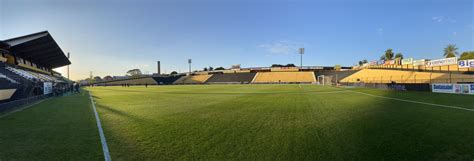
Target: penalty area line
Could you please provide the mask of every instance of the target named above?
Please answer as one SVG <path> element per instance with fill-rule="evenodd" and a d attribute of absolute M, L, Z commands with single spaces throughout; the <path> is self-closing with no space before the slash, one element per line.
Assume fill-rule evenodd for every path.
<path fill-rule="evenodd" d="M 101 141 L 104 158 L 105 161 L 111 161 L 111 159 L 109 149 L 107 144 L 106 141 L 105 135 L 104 135 L 102 127 L 98 113 L 96 109 L 95 103 L 91 94 L 88 92 L 94 112 L 99 133 L 100 139 Z"/>
<path fill-rule="evenodd" d="M 380 98 L 394 100 L 404 102 L 419 104 L 426 105 L 441 107 L 462 110 L 474 112 L 474 109 L 465 108 L 456 106 L 444 105 L 431 103 L 415 101 L 411 100 L 402 99 L 390 97 L 380 96 L 366 93 L 360 92 L 349 90 L 348 91 L 355 93 L 356 93 L 368 96 Z"/>

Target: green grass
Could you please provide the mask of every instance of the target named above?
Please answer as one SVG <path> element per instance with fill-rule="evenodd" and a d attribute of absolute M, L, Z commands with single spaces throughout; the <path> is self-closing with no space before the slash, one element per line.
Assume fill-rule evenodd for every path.
<path fill-rule="evenodd" d="M 373 97 L 343 90 L 352 90 L 377 95 L 474 109 L 474 96 L 464 95 L 438 94 L 426 92 L 399 92 L 361 88 L 347 89 L 309 85 L 203 85 L 187 86 L 128 87 L 97 87 L 88 89 L 94 96 L 111 155 L 113 160 L 256 160 L 470 160 L 474 159 L 474 112 L 470 111 L 425 105 Z M 47 160 L 43 158 L 57 158 L 64 160 L 100 160 L 102 152 L 88 96 L 76 95 L 48 101 L 21 112 L 16 113 L 0 119 L 0 160 L 17 159 Z M 25 148 L 37 154 L 20 153 Z M 36 143 L 29 148 L 24 140 Z M 37 129 L 30 135 L 27 128 Z M 48 150 L 42 149 L 49 141 Z M 66 106 L 77 102 L 75 107 Z M 4 134 L 3 129 L 12 129 Z"/>
<path fill-rule="evenodd" d="M 460 160 L 474 160 L 474 112 L 402 102 L 372 97 L 350 92 L 332 93 L 323 93 L 342 89 L 309 85 L 215 85 L 213 86 L 168 86 L 147 88 L 141 87 L 122 88 L 118 87 L 101 87 L 91 89 L 95 97 L 113 159 L 124 160 L 160 159 L 192 159 L 281 160 Z M 438 94 L 423 92 L 394 92 L 370 89 L 350 89 L 383 96 L 411 99 L 420 101 L 473 108 L 473 96 Z"/>
<path fill-rule="evenodd" d="M 15 160 L 103 160 L 103 156 L 98 132 L 90 102 L 85 92 L 78 94 L 57 98 L 50 99 L 22 111 L 11 114 L 4 117 L 0 118 L 0 161 Z"/>

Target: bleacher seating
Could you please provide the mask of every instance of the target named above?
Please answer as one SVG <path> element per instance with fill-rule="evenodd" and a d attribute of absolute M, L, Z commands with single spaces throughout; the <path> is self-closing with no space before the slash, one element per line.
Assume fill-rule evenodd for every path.
<path fill-rule="evenodd" d="M 173 84 L 202 84 L 206 82 L 212 75 L 190 75 L 192 76 L 188 76 L 182 77 L 175 81 Z"/>
<path fill-rule="evenodd" d="M 50 82 L 64 82 L 64 81 L 60 79 L 53 76 L 48 75 L 40 73 L 29 71 L 17 68 L 16 68 L 9 66 L 7 66 L 4 68 L 26 79 L 31 81 Z"/>
<path fill-rule="evenodd" d="M 32 81 L 35 80 L 40 80 L 39 78 L 24 70 L 18 69 L 19 68 L 15 68 L 8 66 L 7 65 L 6 69 L 22 77 Z"/>
<path fill-rule="evenodd" d="M 117 86 L 125 84 L 132 85 L 157 85 L 157 82 L 151 77 L 146 77 L 142 78 L 135 78 L 120 80 L 109 81 L 101 83 L 98 83 L 98 85 L 112 85 Z"/>
<path fill-rule="evenodd" d="M 183 76 L 181 75 L 175 75 L 171 76 L 165 76 L 153 77 L 153 79 L 158 83 L 156 84 L 163 85 L 167 85 L 171 84 Z"/>
<path fill-rule="evenodd" d="M 364 68 L 373 69 L 399 69 L 406 70 L 421 71 L 425 71 L 429 72 L 433 71 L 438 72 L 474 72 L 474 68 L 459 68 L 457 64 L 440 66 L 432 67 L 427 67 L 424 65 L 414 65 L 409 64 L 405 65 L 370 65 Z"/>
<path fill-rule="evenodd" d="M 252 83 L 312 83 L 316 82 L 315 76 L 313 72 L 259 72 L 255 77 Z"/>
<path fill-rule="evenodd" d="M 18 82 L 11 78 L 1 73 L 0 74 L 0 79 L 4 79 L 10 82 L 10 83 L 14 83 L 18 84 Z"/>
<path fill-rule="evenodd" d="M 474 82 L 474 75 L 470 74 L 460 74 L 445 72 L 428 72 L 406 71 L 398 70 L 376 69 L 364 69 L 359 71 L 352 75 L 341 80 L 341 82 L 348 83 L 364 82 L 365 83 L 426 83 L 447 83 L 470 82 Z"/>
<path fill-rule="evenodd" d="M 244 84 L 250 83 L 253 79 L 255 77 L 256 73 L 227 73 L 223 74 L 215 74 L 207 80 L 207 83 L 246 83 Z"/>

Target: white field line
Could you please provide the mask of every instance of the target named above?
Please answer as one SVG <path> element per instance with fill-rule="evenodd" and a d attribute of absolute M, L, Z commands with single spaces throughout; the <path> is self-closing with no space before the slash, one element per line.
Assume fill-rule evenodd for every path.
<path fill-rule="evenodd" d="M 469 111 L 474 112 L 474 109 L 465 108 L 456 106 L 445 105 L 430 103 L 416 101 L 403 99 L 396 98 L 390 97 L 380 96 L 366 93 L 360 92 L 349 90 L 347 91 L 349 91 L 360 94 L 368 96 L 380 98 L 394 100 L 404 102 L 419 104 L 434 106 L 448 108 L 456 109 L 461 110 Z"/>
<path fill-rule="evenodd" d="M 336 93 L 340 93 L 349 92 L 344 90 L 340 90 L 338 91 L 329 91 L 315 92 L 306 91 L 306 92 L 314 94 L 327 94 Z"/>
<path fill-rule="evenodd" d="M 106 139 L 104 134 L 103 131 L 100 120 L 98 113 L 96 109 L 95 102 L 93 100 L 92 96 L 89 91 L 89 95 L 94 112 L 98 129 L 101 141 L 102 147 L 103 152 L 105 161 L 111 161 L 111 159 L 107 143 L 106 144 Z"/>

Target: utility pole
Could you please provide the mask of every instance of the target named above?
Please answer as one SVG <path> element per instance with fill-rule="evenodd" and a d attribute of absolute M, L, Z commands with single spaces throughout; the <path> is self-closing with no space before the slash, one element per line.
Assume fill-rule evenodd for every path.
<path fill-rule="evenodd" d="M 306 49 L 302 48 L 299 48 L 300 60 L 300 68 L 302 71 L 302 62 L 304 51 Z"/>

